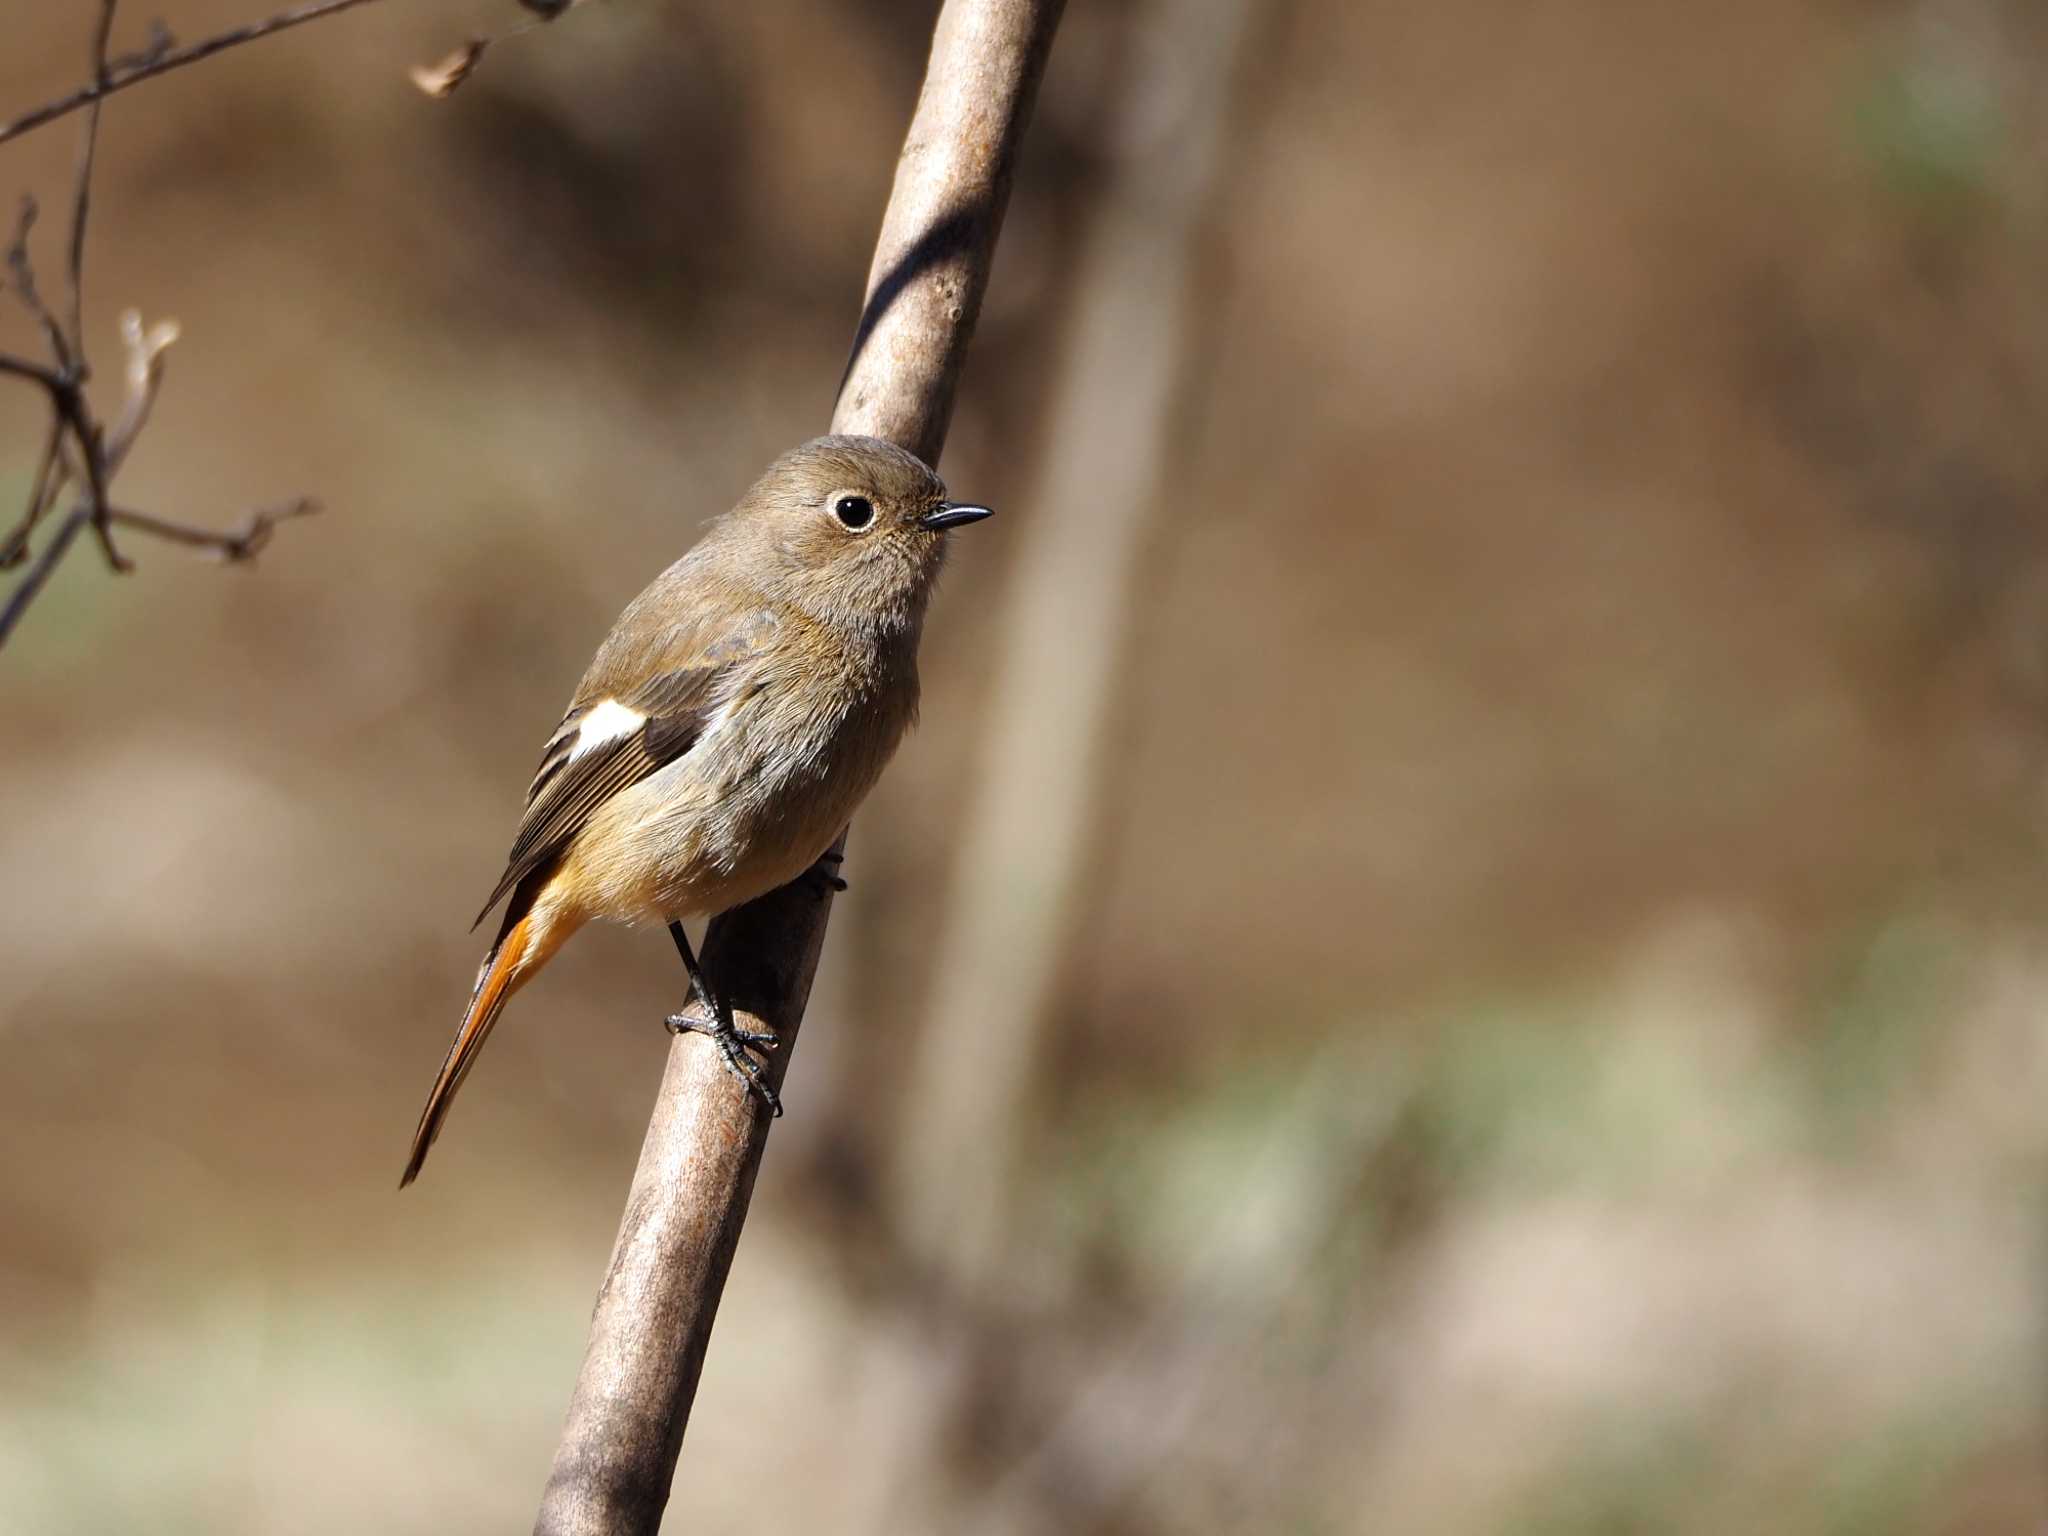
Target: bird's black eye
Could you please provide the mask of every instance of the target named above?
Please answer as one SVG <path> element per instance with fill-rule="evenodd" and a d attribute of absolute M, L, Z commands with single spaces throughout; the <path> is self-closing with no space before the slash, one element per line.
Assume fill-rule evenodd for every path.
<path fill-rule="evenodd" d="M 864 529 L 873 521 L 874 511 L 871 501 L 862 495 L 843 494 L 836 497 L 833 503 L 833 513 L 843 525 L 850 530 Z"/>

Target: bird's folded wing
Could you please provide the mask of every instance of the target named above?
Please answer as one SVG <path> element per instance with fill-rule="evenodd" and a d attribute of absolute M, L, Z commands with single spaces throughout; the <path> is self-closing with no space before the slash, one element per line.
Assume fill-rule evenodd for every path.
<path fill-rule="evenodd" d="M 606 800 L 687 753 L 704 732 L 755 648 L 751 645 L 719 645 L 699 664 L 661 671 L 632 686 L 590 697 L 587 688 L 546 746 L 503 875 L 477 918 L 478 923 L 527 875 L 556 859 Z"/>

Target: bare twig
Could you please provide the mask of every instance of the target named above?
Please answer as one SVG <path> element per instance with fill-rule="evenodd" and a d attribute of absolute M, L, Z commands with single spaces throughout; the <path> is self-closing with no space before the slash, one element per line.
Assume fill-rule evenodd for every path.
<path fill-rule="evenodd" d="M 31 381 L 50 391 L 55 391 L 64 387 L 61 378 L 50 368 L 10 354 L 0 354 L 0 373 L 5 373 Z"/>
<path fill-rule="evenodd" d="M 85 374 L 83 328 L 84 253 L 91 199 L 91 188 L 102 110 L 102 98 L 95 98 L 88 111 L 76 162 L 72 215 L 68 244 L 67 280 L 69 323 L 65 333 L 76 383 L 82 384 Z M 92 523 L 108 567 L 120 573 L 133 568 L 114 543 L 107 497 L 107 481 L 111 473 L 99 450 L 100 429 L 85 411 L 83 398 L 74 391 L 68 403 L 91 492 Z M 118 0 L 103 0 L 94 36 L 91 62 L 95 86 L 104 89 L 108 74 L 107 53 Z"/>
<path fill-rule="evenodd" d="M 26 557 L 28 541 L 38 523 L 61 489 L 65 477 L 59 463 L 65 426 L 61 416 L 53 415 L 31 487 L 30 495 L 21 521 L 0 546 L 0 569 L 13 569 Z"/>
<path fill-rule="evenodd" d="M 239 45 L 249 43 L 316 20 L 374 2 L 370 0 L 316 0 L 252 23 L 247 23 L 183 47 L 153 47 L 140 55 L 116 60 L 89 85 L 45 103 L 0 126 L 0 144 L 58 118 L 94 104 L 119 91 Z"/>
<path fill-rule="evenodd" d="M 102 0 L 99 22 L 95 32 L 91 62 L 94 84 L 103 93 L 92 101 L 81 143 L 75 180 L 74 205 L 68 253 L 69 319 L 68 336 L 75 356 L 83 357 L 83 275 L 85 240 L 89 214 L 92 181 L 105 88 L 108 81 L 108 49 L 118 0 Z"/>
<path fill-rule="evenodd" d="M 105 518 L 109 525 L 131 528 L 168 541 L 211 551 L 230 564 L 252 560 L 269 544 L 278 523 L 318 512 L 319 503 L 303 496 L 286 504 L 253 512 L 240 524 L 230 529 L 208 529 L 125 508 L 108 507 Z M 81 528 L 96 521 L 92 500 L 82 496 L 58 524 L 56 532 L 0 608 L 0 646 L 4 646 L 26 609 L 44 586 Z M 18 530 L 5 548 L 17 565 L 26 550 Z"/>
<path fill-rule="evenodd" d="M 0 645 L 11 634 L 21 615 L 43 587 L 79 531 L 92 517 L 90 505 L 81 501 L 58 523 L 56 531 L 27 573 L 8 595 L 4 607 L 0 607 Z"/>
<path fill-rule="evenodd" d="M 83 391 L 73 381 L 54 401 L 79 449 L 79 463 L 88 493 L 86 504 L 105 559 L 113 571 L 124 574 L 133 569 L 131 561 L 121 554 L 112 537 L 110 516 L 109 483 L 110 477 L 105 454 L 103 429 L 92 415 Z"/>
<path fill-rule="evenodd" d="M 694 1037 L 676 1037 L 593 1320 L 589 1345 L 535 1529 L 544 1536 L 638 1536 L 658 1529 L 720 1297 L 745 1217 L 770 1122 L 766 1111 Z M 1062 6 L 1061 0 L 947 0 L 939 18 L 924 86 L 906 141 L 871 271 L 866 305 L 833 423 L 834 430 L 882 435 L 934 462 L 943 443 L 959 371 L 980 304 L 1017 154 Z M 715 920 L 704 946 L 704 964 L 751 1028 L 771 1030 L 781 1043 L 768 1072 L 778 1088 L 794 1045 L 824 934 L 830 899 L 800 882 Z"/>
<path fill-rule="evenodd" d="M 74 369 L 75 361 L 65 332 L 41 297 L 30 259 L 28 241 L 39 214 L 39 206 L 32 196 L 24 195 L 19 206 L 15 233 L 6 253 L 9 283 L 17 298 L 40 328 L 61 372 Z"/>
<path fill-rule="evenodd" d="M 146 328 L 134 311 L 122 316 L 126 393 L 121 413 L 110 430 L 95 413 L 84 389 L 90 375 L 84 338 L 85 255 L 103 97 L 127 83 L 367 0 L 325 0 L 177 51 L 159 24 L 142 54 L 110 59 L 109 51 L 118 0 L 100 0 L 91 53 L 92 84 L 73 97 L 33 112 L 0 130 L 0 142 L 80 105 L 89 108 L 76 162 L 65 254 L 66 320 L 61 323 L 38 287 L 29 242 L 38 211 L 33 197 L 23 197 L 13 237 L 5 251 L 6 283 L 40 328 L 54 363 L 48 364 L 0 353 L 0 372 L 40 386 L 50 402 L 50 423 L 22 518 L 0 545 L 0 569 L 13 569 L 28 560 L 33 534 L 69 483 L 83 493 L 0 609 L 0 645 L 6 640 L 85 525 L 91 525 L 109 566 L 117 572 L 133 568 L 113 539 L 116 525 L 213 551 L 229 561 L 248 560 L 267 543 L 277 522 L 314 510 L 308 499 L 253 514 L 236 529 L 209 530 L 112 505 L 110 487 L 147 420 L 162 381 L 163 353 L 179 332 L 173 321 Z"/>
<path fill-rule="evenodd" d="M 251 560 L 268 544 L 277 523 L 317 512 L 320 504 L 310 498 L 302 497 L 278 507 L 253 511 L 236 529 L 218 530 L 196 527 L 136 511 L 118 508 L 110 510 L 110 518 L 117 524 L 141 530 L 176 543 L 211 550 L 230 563 Z"/>

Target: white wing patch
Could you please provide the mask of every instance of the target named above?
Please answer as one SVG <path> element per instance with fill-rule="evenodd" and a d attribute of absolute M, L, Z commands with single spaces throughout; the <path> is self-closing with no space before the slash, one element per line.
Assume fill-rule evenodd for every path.
<path fill-rule="evenodd" d="M 581 719 L 576 739 L 568 758 L 572 761 L 608 741 L 636 730 L 644 724 L 647 717 L 609 697 L 594 706 Z"/>

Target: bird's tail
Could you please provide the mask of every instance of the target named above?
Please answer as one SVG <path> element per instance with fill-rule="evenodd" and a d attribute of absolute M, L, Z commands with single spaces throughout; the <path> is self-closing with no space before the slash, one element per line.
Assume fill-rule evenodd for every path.
<path fill-rule="evenodd" d="M 454 1097 L 481 1050 L 503 1005 L 554 953 L 579 924 L 548 905 L 535 903 L 543 882 L 535 879 L 515 892 L 496 941 L 483 962 L 469 1005 L 423 1110 L 399 1187 L 407 1186 L 417 1177 Z"/>

